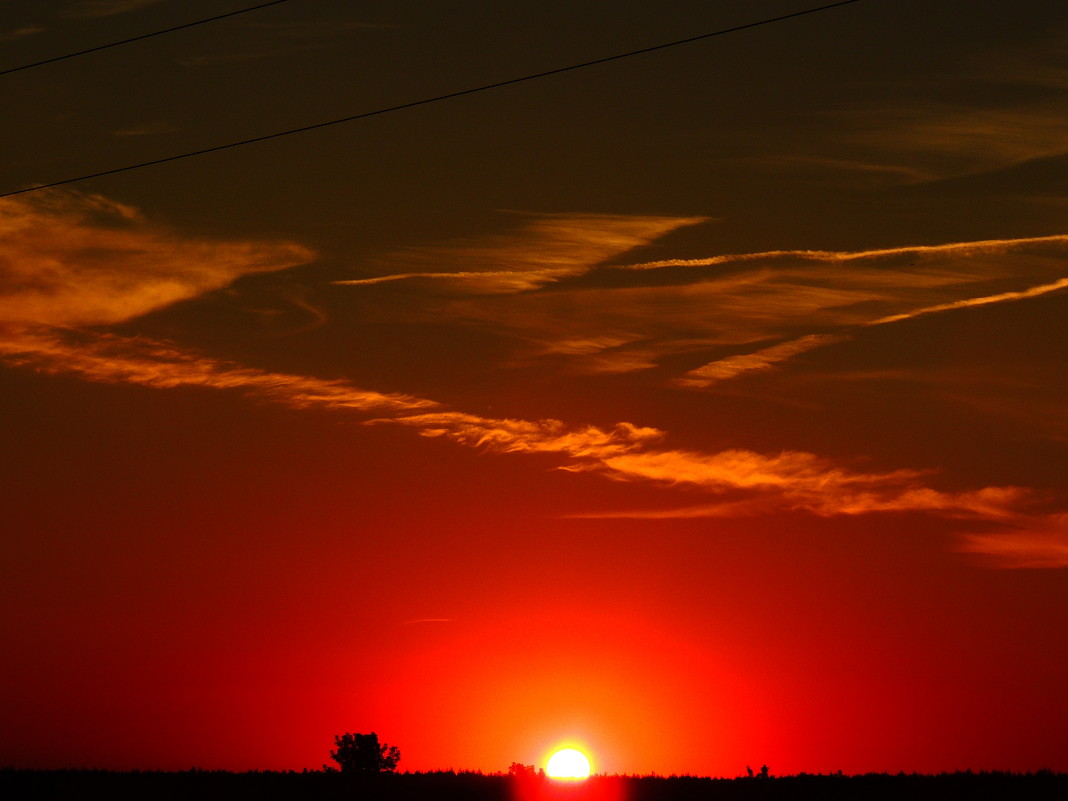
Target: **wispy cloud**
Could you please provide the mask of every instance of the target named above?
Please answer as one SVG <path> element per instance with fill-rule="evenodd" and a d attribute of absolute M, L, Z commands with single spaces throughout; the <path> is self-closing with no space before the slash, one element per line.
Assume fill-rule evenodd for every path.
<path fill-rule="evenodd" d="M 924 472 L 904 469 L 883 473 L 856 472 L 810 453 L 789 451 L 769 456 L 741 449 L 709 454 L 681 451 L 650 451 L 612 456 L 603 460 L 603 467 L 612 477 L 633 481 L 646 480 L 668 485 L 691 485 L 716 495 L 740 491 L 760 494 L 759 504 L 748 500 L 747 507 L 754 511 L 801 510 L 824 516 L 910 511 L 931 512 L 949 516 L 994 519 L 1014 518 L 1018 513 L 1017 507 L 1029 497 L 1027 490 L 1015 487 L 989 487 L 967 492 L 949 493 L 930 488 L 923 483 Z M 716 503 L 699 507 L 689 507 L 676 514 L 669 511 L 657 513 L 659 517 L 694 517 L 702 511 L 711 517 L 720 514 Z M 728 497 L 728 504 L 736 511 L 740 508 L 737 497 Z"/>
<path fill-rule="evenodd" d="M 315 251 L 291 242 L 207 240 L 187 237 L 144 219 L 137 210 L 99 196 L 70 193 L 40 193 L 27 199 L 11 198 L 0 200 L 0 321 L 64 326 L 118 323 L 228 285 L 241 276 L 281 270 L 312 261 Z"/>
<path fill-rule="evenodd" d="M 994 170 L 1031 160 L 1065 153 L 1068 149 L 1065 143 L 1068 127 L 1058 102 L 1034 102 L 1030 104 L 999 108 L 963 108 L 932 104 L 911 109 L 894 109 L 870 112 L 863 133 L 856 138 L 867 147 L 873 147 L 884 153 L 893 154 L 933 176 L 941 178 Z"/>
<path fill-rule="evenodd" d="M 859 328 L 915 315 L 1035 296 L 1060 287 L 1068 235 L 1016 239 L 998 239 L 859 251 L 777 251 L 614 265 L 574 266 L 540 289 L 533 285 L 546 279 L 542 273 L 522 273 L 528 292 L 486 298 L 455 284 L 451 297 L 424 297 L 422 306 L 455 323 L 497 327 L 529 344 L 516 358 L 520 363 L 549 358 L 573 371 L 595 374 L 650 369 L 670 356 L 712 355 L 704 364 L 685 370 L 678 383 L 693 389 L 759 370 L 765 372 L 799 354 L 840 341 Z M 1016 288 L 1026 280 L 1043 282 L 1024 291 Z M 484 279 L 487 285 L 502 279 L 495 275 Z M 739 352 L 739 346 L 756 344 L 756 348 Z"/>
<path fill-rule="evenodd" d="M 1063 278 L 1053 282 L 1027 288 L 1023 290 L 998 293 L 993 295 L 982 296 L 962 299 L 958 301 L 916 309 L 909 312 L 884 317 L 870 322 L 869 325 L 881 325 L 908 319 L 924 315 L 941 312 L 1033 298 L 1063 289 L 1068 287 L 1068 278 Z"/>
<path fill-rule="evenodd" d="M 313 250 L 288 242 L 217 241 L 192 239 L 147 221 L 134 209 L 100 197 L 68 193 L 37 194 L 32 200 L 0 200 L 0 360 L 9 365 L 32 368 L 44 373 L 77 375 L 91 381 L 166 388 L 193 386 L 242 391 L 258 398 L 297 408 L 407 411 L 432 408 L 436 403 L 404 394 L 384 394 L 355 387 L 347 382 L 273 372 L 215 359 L 171 343 L 140 337 L 126 337 L 85 327 L 119 323 L 226 286 L 241 276 L 284 269 L 313 260 Z"/>
<path fill-rule="evenodd" d="M 373 265 L 381 275 L 335 282 L 340 285 L 365 286 L 388 282 L 418 280 L 453 285 L 463 293 L 480 294 L 512 293 L 538 288 L 570 276 L 580 275 L 606 260 L 653 241 L 678 228 L 706 221 L 704 217 L 668 217 L 580 214 L 525 215 L 528 219 L 518 231 L 440 245 L 407 248 L 379 259 Z"/>
<path fill-rule="evenodd" d="M 962 552 L 976 555 L 980 563 L 988 566 L 1002 568 L 1068 568 L 1068 514 L 1061 513 L 1034 519 L 1027 527 L 1011 529 L 1007 531 L 963 535 L 958 541 L 957 549 Z"/>
<path fill-rule="evenodd" d="M 298 409 L 315 408 L 365 415 L 369 424 L 391 424 L 491 453 L 556 455 L 561 470 L 597 474 L 614 481 L 681 490 L 698 501 L 681 508 L 597 513 L 617 517 L 743 516 L 786 510 L 826 516 L 913 512 L 999 523 L 1012 529 L 1003 540 L 975 535 L 961 547 L 976 553 L 999 553 L 1006 564 L 1055 563 L 1062 519 L 1052 533 L 1030 523 L 1026 509 L 1036 502 L 1025 488 L 998 485 L 963 491 L 938 490 L 935 472 L 907 469 L 868 472 L 800 450 L 769 454 L 743 449 L 708 452 L 665 447 L 667 431 L 623 421 L 611 426 L 575 426 L 556 419 L 493 418 L 452 410 L 415 395 L 367 390 L 345 381 L 273 371 L 219 359 L 161 339 L 124 336 L 101 329 L 229 285 L 239 277 L 304 264 L 316 254 L 292 242 L 213 241 L 187 237 L 146 220 L 135 209 L 95 196 L 55 193 L 0 204 L 0 358 L 5 364 L 96 381 L 160 388 L 197 387 L 240 392 L 259 400 Z M 477 275 L 474 293 L 496 318 L 537 331 L 543 348 L 563 358 L 650 361 L 669 350 L 706 347 L 709 340 L 759 339 L 815 323 L 838 328 L 830 333 L 810 334 L 713 361 L 691 371 L 686 379 L 703 386 L 749 372 L 768 370 L 791 356 L 845 339 L 844 327 L 882 324 L 911 315 L 1033 297 L 1064 285 L 1063 278 L 1030 287 L 923 304 L 917 301 L 1016 278 L 1001 259 L 1023 259 L 1030 275 L 1061 269 L 1065 237 L 964 243 L 857 253 L 784 252 L 612 266 L 603 262 L 693 219 L 643 218 L 631 225 L 617 218 L 589 217 L 577 225 L 572 215 L 537 219 L 525 245 L 469 245 L 450 252 L 454 264 L 466 253 L 480 269 L 446 272 L 454 287 Z M 573 310 L 584 325 L 618 315 L 613 325 L 566 328 L 547 338 L 531 312 Z M 518 293 L 485 267 L 503 263 L 507 269 L 495 272 L 530 278 L 531 289 Z M 474 315 L 473 299 L 452 297 L 448 311 Z M 543 235 L 551 243 L 544 253 L 531 245 Z M 504 294 L 482 294 L 491 285 Z"/>
<path fill-rule="evenodd" d="M 386 256 L 375 264 L 382 274 L 336 283 L 392 294 L 388 308 L 413 320 L 501 330 L 517 344 L 510 365 L 549 362 L 563 372 L 605 375 L 651 370 L 669 362 L 683 373 L 670 381 L 683 388 L 700 389 L 753 373 L 767 373 L 805 352 L 845 341 L 861 328 L 966 307 L 1032 297 L 1061 288 L 1068 235 L 969 241 L 852 251 L 786 250 L 715 255 L 707 258 L 614 263 L 623 253 L 704 218 L 627 218 L 611 215 L 540 215 L 515 231 L 442 246 L 407 249 Z M 1022 290 L 1017 287 L 1028 280 L 1041 282 Z M 369 298 L 366 314 L 379 314 Z"/>
<path fill-rule="evenodd" d="M 1018 519 L 1031 494 L 1026 489 L 1015 487 L 988 487 L 966 492 L 943 492 L 925 485 L 928 472 L 904 469 L 880 473 L 856 472 L 810 453 L 791 451 L 770 455 L 740 449 L 711 453 L 656 449 L 665 432 L 622 422 L 607 430 L 595 427 L 570 428 L 558 420 L 531 421 L 487 418 L 454 412 L 438 412 L 369 421 L 414 427 L 422 436 L 445 437 L 466 446 L 497 453 L 555 453 L 565 458 L 559 469 L 575 472 L 597 472 L 613 480 L 696 489 L 710 497 L 707 502 L 675 510 L 599 513 L 597 517 L 697 517 L 742 516 L 788 510 L 827 516 L 868 514 L 878 512 L 926 512 L 951 517 L 1004 521 Z"/>
<path fill-rule="evenodd" d="M 367 286 L 398 281 L 418 280 L 446 282 L 471 293 L 482 293 L 493 294 L 518 292 L 537 288 L 563 277 L 575 274 L 573 269 L 551 268 L 528 272 L 513 270 L 490 270 L 479 272 L 468 271 L 450 272 L 401 273 L 369 278 L 335 281 L 335 285 L 358 286 Z"/>
<path fill-rule="evenodd" d="M 742 517 L 788 512 L 801 512 L 827 517 L 890 513 L 916 513 L 999 524 L 1002 532 L 962 537 L 959 550 L 991 557 L 999 567 L 1068 567 L 1068 514 L 1035 517 L 1030 510 L 1037 502 L 1033 492 L 1021 486 L 993 486 L 961 491 L 944 491 L 931 486 L 935 471 L 901 469 L 882 472 L 862 472 L 808 452 L 790 451 L 767 455 L 739 448 L 712 453 L 658 448 L 668 433 L 623 422 L 609 428 L 569 427 L 559 420 L 532 421 L 489 418 L 449 411 L 371 419 L 372 424 L 390 423 L 413 428 L 423 436 L 444 438 L 491 453 L 555 454 L 563 458 L 559 470 L 599 474 L 616 481 L 682 489 L 705 498 L 683 507 L 602 511 L 568 514 L 573 518 L 618 518 L 667 519 Z"/>
<path fill-rule="evenodd" d="M 884 325 L 936 313 L 1033 298 L 1068 287 L 1068 278 L 1061 279 L 1023 289 L 965 298 L 912 309 L 858 323 L 839 325 L 840 332 L 811 334 L 752 352 L 719 359 L 692 370 L 675 381 L 680 387 L 700 388 L 750 372 L 767 370 L 804 352 L 846 341 L 851 337 L 845 332 L 855 327 Z M 892 256 L 910 256 L 914 258 L 953 257 L 973 259 L 985 256 L 1000 256 L 1036 245 L 1068 245 L 1068 237 L 1059 235 L 1012 240 L 990 240 L 908 248 L 900 248 L 853 253 L 810 253 L 808 257 L 829 263 L 863 260 L 876 260 Z M 653 269 L 664 266 L 704 266 L 702 261 L 658 263 L 654 265 L 634 265 L 635 269 Z M 987 277 L 995 277 L 997 273 L 991 268 Z M 904 269 L 903 274 L 912 275 L 912 269 Z"/>
<path fill-rule="evenodd" d="M 707 387 L 717 382 L 733 378 L 744 373 L 771 369 L 781 362 L 788 360 L 801 353 L 845 341 L 850 338 L 843 335 L 813 334 L 750 353 L 728 357 L 712 362 L 690 371 L 675 381 L 679 386 L 690 387 Z"/>
<path fill-rule="evenodd" d="M 1033 37 L 1014 45 L 1010 36 L 994 47 L 984 48 L 982 61 L 963 59 L 951 66 L 941 63 L 935 81 L 929 69 L 914 73 L 916 77 L 878 85 L 869 104 L 851 102 L 847 106 L 813 111 L 812 116 L 796 124 L 785 151 L 781 138 L 762 141 L 758 133 L 752 137 L 751 152 L 744 160 L 748 168 L 809 172 L 824 184 L 830 181 L 868 187 L 911 186 L 994 173 L 1031 162 L 1068 153 L 1068 127 L 1060 91 L 1068 84 L 1064 31 L 1037 25 Z M 1016 187 L 1017 196 L 1030 194 L 1034 187 Z"/>
<path fill-rule="evenodd" d="M 434 402 L 403 394 L 385 394 L 358 388 L 348 382 L 266 371 L 204 356 L 170 343 L 145 338 L 121 336 L 40 326 L 8 326 L 0 327 L 0 360 L 12 366 L 30 367 L 42 373 L 75 375 L 93 382 L 131 384 L 162 389 L 193 387 L 241 391 L 256 398 L 295 408 L 316 408 L 357 411 L 406 411 L 436 407 Z"/>
<path fill-rule="evenodd" d="M 45 32 L 48 29 L 40 25 L 32 24 L 13 29 L 0 33 L 0 41 L 14 41 L 25 38 Z"/>
<path fill-rule="evenodd" d="M 637 426 L 625 422 L 619 423 L 607 430 L 592 426 L 573 428 L 558 420 L 549 419 L 536 421 L 487 418 L 469 414 L 447 411 L 368 421 L 372 423 L 393 423 L 414 428 L 423 436 L 447 438 L 467 446 L 500 453 L 558 453 L 575 459 L 600 460 L 636 450 L 660 439 L 664 433 L 656 429 Z"/>
<path fill-rule="evenodd" d="M 699 259 L 672 259 L 625 265 L 615 268 L 629 270 L 653 270 L 668 267 L 704 267 L 736 262 L 761 261 L 784 258 L 791 258 L 814 262 L 835 263 L 876 260 L 900 256 L 944 256 L 948 255 L 965 256 L 1006 253 L 1023 247 L 1039 245 L 1068 245 L 1068 235 L 1049 235 L 1036 237 L 980 240 L 929 245 L 921 245 L 852 251 L 800 250 L 787 250 L 767 251 L 744 254 L 731 254 Z"/>

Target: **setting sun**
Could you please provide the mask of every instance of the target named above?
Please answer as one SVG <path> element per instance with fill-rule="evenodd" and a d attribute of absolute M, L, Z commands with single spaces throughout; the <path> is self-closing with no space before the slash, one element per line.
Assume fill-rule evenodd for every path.
<path fill-rule="evenodd" d="M 556 779 L 584 779 L 589 777 L 591 770 L 589 759 L 582 752 L 572 748 L 566 748 L 554 752 L 546 762 L 546 775 Z"/>

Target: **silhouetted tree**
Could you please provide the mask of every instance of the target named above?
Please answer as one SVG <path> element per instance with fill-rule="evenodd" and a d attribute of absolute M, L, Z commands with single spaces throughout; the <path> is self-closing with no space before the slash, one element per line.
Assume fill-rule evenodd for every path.
<path fill-rule="evenodd" d="M 342 773 L 369 774 L 394 771 L 400 758 L 399 748 L 384 743 L 380 744 L 376 733 L 367 734 L 356 734 L 346 733 L 335 736 L 335 750 L 331 750 L 330 757 L 337 762 Z"/>
<path fill-rule="evenodd" d="M 538 775 L 534 765 L 527 765 L 517 762 L 513 762 L 508 771 L 509 775 L 518 779 L 533 779 Z"/>

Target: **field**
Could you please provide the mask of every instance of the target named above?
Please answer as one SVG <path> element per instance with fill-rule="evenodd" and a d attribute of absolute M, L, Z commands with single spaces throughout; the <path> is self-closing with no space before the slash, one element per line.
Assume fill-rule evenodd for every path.
<path fill-rule="evenodd" d="M 0 796 L 18 801 L 63 801 L 67 799 L 141 799 L 148 801 L 238 799 L 245 801 L 356 799 L 363 801 L 650 801 L 670 801 L 794 799 L 860 799 L 864 801 L 984 798 L 1011 799 L 1062 799 L 1068 797 L 1068 774 L 1042 771 L 1036 773 L 964 772 L 930 775 L 908 774 L 825 775 L 805 774 L 767 778 L 711 778 L 687 776 L 595 776 L 583 782 L 561 782 L 541 779 L 522 781 L 506 775 L 450 772 L 386 774 L 367 778 L 320 772 L 232 772 L 195 770 L 176 772 L 121 772 L 86 770 L 39 771 L 0 769 Z"/>

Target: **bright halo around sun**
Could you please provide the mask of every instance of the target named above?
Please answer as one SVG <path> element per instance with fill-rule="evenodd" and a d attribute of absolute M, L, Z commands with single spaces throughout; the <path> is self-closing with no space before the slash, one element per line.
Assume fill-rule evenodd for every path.
<path fill-rule="evenodd" d="M 554 752 L 547 761 L 545 769 L 548 776 L 555 779 L 585 779 L 589 777 L 591 770 L 590 762 L 586 755 L 574 748 L 566 748 Z"/>

